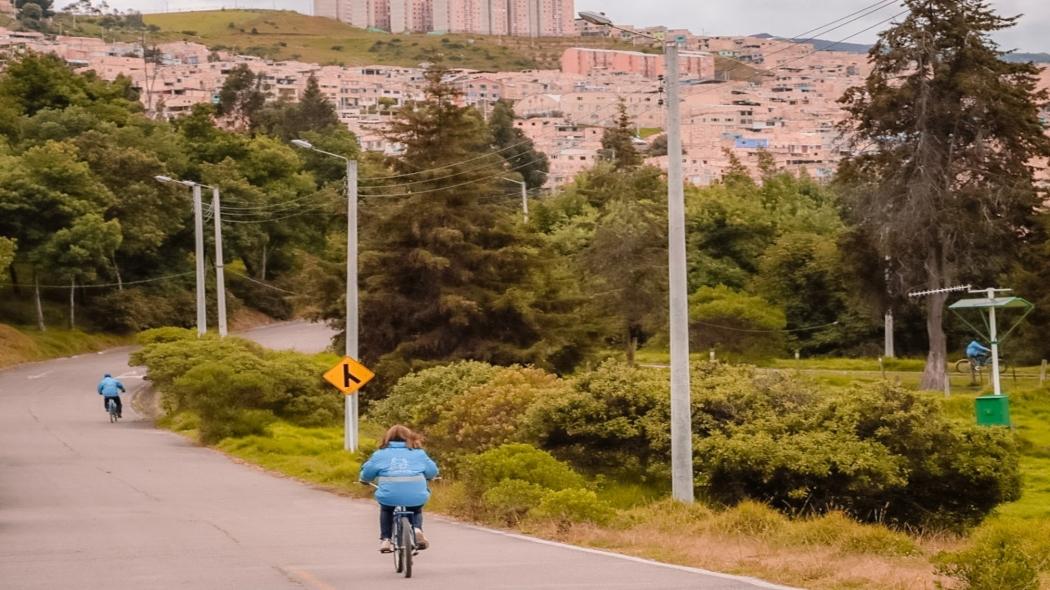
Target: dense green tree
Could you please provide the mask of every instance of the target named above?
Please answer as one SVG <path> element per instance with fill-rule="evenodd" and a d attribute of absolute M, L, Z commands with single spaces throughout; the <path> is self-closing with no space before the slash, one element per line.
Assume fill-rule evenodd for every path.
<path fill-rule="evenodd" d="M 14 259 L 17 248 L 17 240 L 12 238 L 0 237 L 0 275 L 6 274 L 10 266 Z"/>
<path fill-rule="evenodd" d="M 546 155 L 536 149 L 534 143 L 526 136 L 522 130 L 514 126 L 515 116 L 512 105 L 505 101 L 499 101 L 494 105 L 488 121 L 493 140 L 493 148 L 501 154 L 509 168 L 521 176 L 528 189 L 536 189 L 542 187 L 546 182 L 549 169 L 549 161 Z"/>
<path fill-rule="evenodd" d="M 617 106 L 617 115 L 613 126 L 605 129 L 601 142 L 603 159 L 613 162 L 616 169 L 625 169 L 640 166 L 642 158 L 634 144 L 635 134 L 634 124 L 627 111 L 626 103 L 621 99 Z"/>
<path fill-rule="evenodd" d="M 997 16 L 984 0 L 905 0 L 909 15 L 882 33 L 869 54 L 874 68 L 863 86 L 850 89 L 842 99 L 851 117 L 846 126 L 856 145 L 866 148 L 840 165 L 840 179 L 851 186 L 849 209 L 852 221 L 880 242 L 874 245 L 883 255 L 892 253 L 901 290 L 918 286 L 933 289 L 992 280 L 1014 253 L 1019 237 L 1029 233 L 1033 210 L 1041 201 L 1029 162 L 1036 157 L 1050 156 L 1050 141 L 1038 116 L 1038 107 L 1048 96 L 1036 90 L 1038 68 L 1030 63 L 1008 63 L 989 35 L 1013 25 L 1017 19 Z M 946 293 L 926 297 L 928 352 L 922 387 L 940 390 L 945 381 L 946 343 L 943 321 Z"/>
<path fill-rule="evenodd" d="M 321 91 L 315 76 L 312 74 L 308 77 L 306 89 L 297 102 L 277 102 L 260 109 L 255 116 L 256 123 L 251 126 L 286 140 L 300 138 L 307 132 L 333 133 L 342 128 L 335 108 L 327 99 Z"/>
<path fill-rule="evenodd" d="M 479 359 L 499 364 L 530 363 L 545 366 L 578 359 L 568 349 L 576 345 L 571 339 L 557 337 L 559 331 L 570 328 L 571 302 L 563 303 L 542 288 L 541 241 L 528 237 L 514 212 L 484 199 L 497 190 L 504 165 L 502 158 L 492 158 L 490 132 L 477 110 L 457 105 L 457 90 L 442 80 L 442 69 L 427 70 L 426 100 L 403 108 L 393 123 L 390 137 L 405 147 L 405 154 L 393 164 L 399 178 L 385 184 L 375 180 L 363 183 L 361 316 L 368 326 L 361 333 L 362 356 L 392 380 L 416 366 L 452 359 Z M 336 303 L 340 290 L 319 293 L 321 313 L 340 325 L 343 314 Z"/>
<path fill-rule="evenodd" d="M 248 130 L 254 129 L 258 124 L 260 113 L 266 104 L 266 97 L 262 89 L 262 77 L 253 72 L 247 64 L 240 63 L 227 74 L 219 94 L 219 100 L 216 107 L 216 113 L 233 127 L 237 129 Z"/>
<path fill-rule="evenodd" d="M 0 100 L 16 108 L 21 115 L 31 116 L 44 109 L 64 109 L 71 106 L 111 105 L 119 111 L 134 110 L 136 96 L 127 79 L 123 78 L 114 83 L 101 80 L 92 72 L 85 74 L 77 74 L 61 59 L 54 55 L 29 53 L 7 64 L 5 74 L 0 81 Z"/>

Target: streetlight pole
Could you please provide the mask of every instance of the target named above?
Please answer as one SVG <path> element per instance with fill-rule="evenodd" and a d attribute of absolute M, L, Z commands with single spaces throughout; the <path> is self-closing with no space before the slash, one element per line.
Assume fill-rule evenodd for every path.
<path fill-rule="evenodd" d="M 195 240 L 196 299 L 196 316 L 198 336 L 203 336 L 206 332 L 205 284 L 204 271 L 204 251 L 201 185 L 193 181 L 177 180 L 164 176 L 157 175 L 154 179 L 162 183 L 175 183 L 192 188 L 194 214 Z"/>
<path fill-rule="evenodd" d="M 309 142 L 301 139 L 294 139 L 291 144 L 301 148 L 344 160 L 346 164 L 347 218 L 347 250 L 346 269 L 347 273 L 345 323 L 345 355 L 355 359 L 359 359 L 359 327 L 358 258 L 357 206 L 358 194 L 358 165 L 357 161 L 341 155 L 318 149 Z M 344 415 L 344 448 L 352 453 L 358 449 L 359 435 L 359 412 L 358 393 L 345 396 Z"/>
<path fill-rule="evenodd" d="M 688 326 L 688 297 L 682 156 L 680 123 L 678 46 L 676 42 L 664 40 L 664 50 L 667 112 L 666 119 L 668 146 L 668 221 L 671 384 L 671 439 L 672 495 L 675 500 L 686 503 L 694 502 L 690 389 Z M 658 38 L 617 27 L 603 13 L 581 12 L 580 17 L 591 24 L 603 25 L 658 40 Z"/>
<path fill-rule="evenodd" d="M 528 212 L 527 189 L 527 184 L 526 182 L 504 177 L 504 180 L 515 183 L 520 185 L 521 193 L 523 216 L 524 223 L 528 223 L 529 216 Z"/>

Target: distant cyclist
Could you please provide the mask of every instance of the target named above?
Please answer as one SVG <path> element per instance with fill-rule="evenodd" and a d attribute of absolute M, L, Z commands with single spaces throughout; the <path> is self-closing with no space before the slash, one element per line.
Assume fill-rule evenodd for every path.
<path fill-rule="evenodd" d="M 99 394 L 103 396 L 104 408 L 108 411 L 108 400 L 113 399 L 116 405 L 118 418 L 122 417 L 122 402 L 119 394 L 126 391 L 123 384 L 108 373 L 106 373 L 98 385 L 97 390 Z"/>
<path fill-rule="evenodd" d="M 392 551 L 391 539 L 395 506 L 402 506 L 412 513 L 412 525 L 415 531 L 416 544 L 419 549 L 426 549 L 429 544 L 422 530 L 422 509 L 431 494 L 426 482 L 438 476 L 438 467 L 421 447 L 421 437 L 403 425 L 394 425 L 387 432 L 379 448 L 361 468 L 359 477 L 362 482 L 376 481 L 378 488 L 374 497 L 380 505 L 380 552 L 387 553 Z"/>
<path fill-rule="evenodd" d="M 992 350 L 984 346 L 977 340 L 973 340 L 968 345 L 966 349 L 966 355 L 971 362 L 971 367 L 976 367 L 983 366 L 987 361 Z"/>

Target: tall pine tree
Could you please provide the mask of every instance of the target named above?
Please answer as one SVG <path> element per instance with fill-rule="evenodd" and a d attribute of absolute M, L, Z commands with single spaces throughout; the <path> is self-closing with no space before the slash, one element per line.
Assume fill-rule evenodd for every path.
<path fill-rule="evenodd" d="M 904 0 L 911 14 L 884 32 L 870 52 L 873 69 L 863 86 L 850 89 L 842 99 L 851 117 L 846 126 L 856 146 L 867 149 L 842 164 L 839 177 L 853 188 L 848 210 L 863 233 L 877 239 L 881 253 L 892 257 L 900 290 L 941 288 L 964 283 L 984 284 L 997 276 L 1025 234 L 1041 197 L 1033 181 L 1032 158 L 1050 156 L 1050 142 L 1038 117 L 1038 107 L 1048 96 L 1036 90 L 1037 68 L 1031 64 L 1006 62 L 990 34 L 1013 25 L 1016 19 L 997 16 L 984 0 Z M 946 294 L 925 297 L 929 351 L 921 386 L 930 390 L 943 388 L 947 353 L 943 319 Z"/>
<path fill-rule="evenodd" d="M 457 90 L 443 81 L 444 70 L 436 68 L 427 71 L 426 100 L 403 108 L 391 128 L 390 137 L 404 147 L 404 155 L 394 163 L 398 176 L 383 185 L 363 180 L 368 212 L 362 259 L 363 286 L 361 343 L 364 358 L 377 365 L 379 374 L 392 379 L 416 367 L 447 360 L 474 359 L 502 364 L 529 363 L 552 367 L 577 360 L 572 339 L 558 336 L 558 325 L 571 325 L 572 304 L 537 282 L 540 272 L 539 242 L 526 233 L 515 212 L 490 199 L 500 192 L 500 178 L 506 174 L 504 160 L 491 152 L 491 135 L 484 120 L 474 108 L 457 106 Z"/>

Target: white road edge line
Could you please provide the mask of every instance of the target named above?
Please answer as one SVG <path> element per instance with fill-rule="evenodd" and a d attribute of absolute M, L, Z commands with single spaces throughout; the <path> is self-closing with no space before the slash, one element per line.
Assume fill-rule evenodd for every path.
<path fill-rule="evenodd" d="M 434 520 L 443 520 L 448 523 L 480 531 L 524 541 L 618 559 L 696 574 L 700 574 L 727 580 L 739 581 L 770 590 L 803 590 L 799 588 L 775 584 L 751 577 L 734 575 L 681 565 L 665 563 L 639 557 L 552 541 L 528 536 L 445 519 L 439 517 Z"/>
<path fill-rule="evenodd" d="M 53 370 L 51 370 L 35 375 L 31 375 L 27 376 L 27 379 L 32 380 L 38 379 L 50 374 L 53 373 Z"/>

